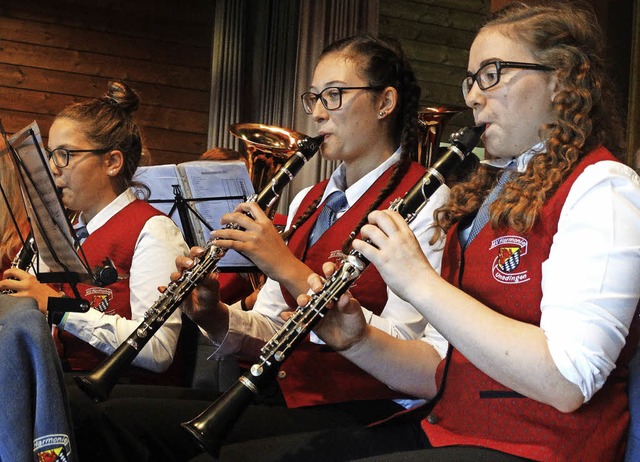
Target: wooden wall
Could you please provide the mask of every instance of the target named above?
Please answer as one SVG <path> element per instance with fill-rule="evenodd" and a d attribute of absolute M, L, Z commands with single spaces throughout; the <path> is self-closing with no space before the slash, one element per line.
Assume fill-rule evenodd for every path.
<path fill-rule="evenodd" d="M 441 106 L 445 105 L 466 108 L 461 92 L 460 83 L 466 74 L 468 51 L 476 32 L 489 13 L 490 0 L 449 0 L 445 2 L 438 0 L 380 0 L 379 19 L 379 33 L 399 40 L 411 62 L 422 89 L 421 102 L 424 107 Z M 450 132 L 463 125 L 472 124 L 473 120 L 469 110 L 453 118 L 444 133 Z"/>
<path fill-rule="evenodd" d="M 123 79 L 140 93 L 143 105 L 135 115 L 143 131 L 152 163 L 180 162 L 194 159 L 206 150 L 208 128 L 213 7 L 208 0 L 192 0 L 188 2 L 161 0 L 138 0 L 131 2 L 124 0 L 20 0 L 0 3 L 0 117 L 6 130 L 12 134 L 36 119 L 45 138 L 54 115 L 67 104 L 104 94 L 108 79 Z"/>

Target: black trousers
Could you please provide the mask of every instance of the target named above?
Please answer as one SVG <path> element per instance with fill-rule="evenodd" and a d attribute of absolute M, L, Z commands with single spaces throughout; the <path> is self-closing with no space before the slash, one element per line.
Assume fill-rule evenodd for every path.
<path fill-rule="evenodd" d="M 219 459 L 205 453 L 193 459 L 190 462 L 230 461 L 257 462 L 271 461 L 290 462 L 339 462 L 343 461 L 378 462 L 421 462 L 425 461 L 444 462 L 514 462 L 527 460 L 515 456 L 480 447 L 463 447 L 431 448 L 427 439 L 418 422 L 404 422 L 370 427 L 351 426 L 308 432 L 301 432 L 283 436 L 257 439 L 241 443 L 231 444 L 223 447 Z"/>
<path fill-rule="evenodd" d="M 110 399 L 100 404 L 93 403 L 81 390 L 71 384 L 68 389 L 73 423 L 81 462 L 118 461 L 126 462 L 163 461 L 187 461 L 202 454 L 202 450 L 196 441 L 180 424 L 193 418 L 212 404 L 216 396 L 202 391 L 175 387 L 117 385 L 112 391 Z M 280 460 L 280 454 L 248 453 L 241 448 L 252 441 L 261 442 L 297 434 L 310 434 L 317 431 L 347 428 L 365 428 L 368 423 L 379 420 L 400 410 L 400 406 L 389 400 L 355 402 L 291 409 L 286 407 L 278 390 L 274 389 L 261 395 L 257 401 L 246 408 L 226 437 L 220 454 L 221 460 Z M 228 446 L 231 450 L 230 455 L 226 455 Z M 236 444 L 240 453 L 234 453 Z"/>
<path fill-rule="evenodd" d="M 184 388 L 118 385 L 114 388 L 110 400 L 97 405 L 92 402 L 77 388 L 70 386 L 69 391 L 80 461 L 155 462 L 188 461 L 192 462 L 217 461 L 283 461 L 325 462 L 361 460 L 369 462 L 388 461 L 405 462 L 420 461 L 451 462 L 513 462 L 525 459 L 483 448 L 466 447 L 432 448 L 421 428 L 419 416 L 410 416 L 372 427 L 366 424 L 398 411 L 399 406 L 390 401 L 359 402 L 294 409 L 284 407 L 277 389 L 273 395 L 263 394 L 260 401 L 248 407 L 230 431 L 217 457 L 203 452 L 195 440 L 180 424 L 191 419 L 211 405 L 216 396 L 206 392 Z"/>

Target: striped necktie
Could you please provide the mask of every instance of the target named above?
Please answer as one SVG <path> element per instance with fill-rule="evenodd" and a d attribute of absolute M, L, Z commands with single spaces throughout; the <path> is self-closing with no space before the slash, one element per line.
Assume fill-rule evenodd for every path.
<path fill-rule="evenodd" d="M 77 242 L 76 251 L 84 241 L 89 235 L 88 231 L 85 225 L 81 225 L 77 224 L 74 226 L 74 230 L 76 235 Z"/>
<path fill-rule="evenodd" d="M 465 249 L 489 221 L 489 208 L 491 205 L 497 198 L 503 187 L 513 176 L 516 173 L 515 166 L 510 164 L 507 168 L 505 168 L 496 185 L 485 199 L 472 223 L 470 232 L 465 245 L 464 244 Z"/>
<path fill-rule="evenodd" d="M 348 203 L 344 192 L 338 190 L 331 193 L 325 202 L 312 231 L 309 240 L 309 246 L 313 245 L 321 236 L 337 219 L 337 214 L 348 206 Z"/>

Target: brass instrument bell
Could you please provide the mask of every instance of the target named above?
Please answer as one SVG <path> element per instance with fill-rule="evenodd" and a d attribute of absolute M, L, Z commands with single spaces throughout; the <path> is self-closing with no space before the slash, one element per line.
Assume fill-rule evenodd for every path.
<path fill-rule="evenodd" d="M 438 151 L 440 146 L 440 142 L 444 128 L 447 124 L 454 116 L 467 109 L 466 107 L 452 106 L 441 106 L 439 107 L 425 107 L 418 112 L 418 117 L 420 124 L 420 136 L 416 161 L 426 167 L 431 166 L 438 156 Z"/>
<path fill-rule="evenodd" d="M 244 150 L 243 155 L 248 168 L 249 176 L 256 191 L 262 190 L 273 177 L 279 169 L 298 148 L 297 142 L 307 137 L 303 134 L 280 127 L 255 123 L 237 123 L 230 126 L 230 133 L 238 138 L 243 142 Z"/>

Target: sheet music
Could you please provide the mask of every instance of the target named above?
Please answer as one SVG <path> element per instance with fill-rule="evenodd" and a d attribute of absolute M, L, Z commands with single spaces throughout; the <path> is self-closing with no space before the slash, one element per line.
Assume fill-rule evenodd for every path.
<path fill-rule="evenodd" d="M 144 184 L 150 189 L 151 194 L 148 200 L 150 204 L 170 217 L 177 224 L 184 236 L 184 228 L 177 210 L 170 211 L 174 205 L 175 198 L 172 186 L 179 185 L 182 189 L 183 187 L 178 177 L 176 166 L 172 164 L 162 165 L 139 167 L 136 172 L 133 178 L 136 181 Z M 185 194 L 184 189 L 181 194 Z"/>
<path fill-rule="evenodd" d="M 89 283 L 92 279 L 91 271 L 80 258 L 74 249 L 74 235 L 61 200 L 57 193 L 46 158 L 43 154 L 41 135 L 37 123 L 34 122 L 11 137 L 9 141 L 15 152 L 14 164 L 19 174 L 21 186 L 25 194 L 27 211 L 36 242 L 39 257 L 52 273 L 77 273 L 79 280 Z"/>
<path fill-rule="evenodd" d="M 222 215 L 231 211 L 254 192 L 244 161 L 225 161 L 197 160 L 174 165 L 164 165 L 145 167 L 140 167 L 137 171 L 134 179 L 147 185 L 151 191 L 149 202 L 155 207 L 168 214 L 173 205 L 174 194 L 171 186 L 178 183 L 181 187 L 182 194 L 189 204 L 205 221 L 213 229 L 221 228 L 220 222 Z M 247 270 L 255 267 L 252 262 L 237 252 L 229 250 L 217 265 L 222 270 Z M 199 245 L 204 246 L 210 237 L 210 230 L 189 210 L 191 225 Z M 177 211 L 170 216 L 184 232 Z M 156 202 L 170 200 L 171 202 Z"/>

